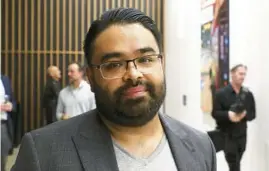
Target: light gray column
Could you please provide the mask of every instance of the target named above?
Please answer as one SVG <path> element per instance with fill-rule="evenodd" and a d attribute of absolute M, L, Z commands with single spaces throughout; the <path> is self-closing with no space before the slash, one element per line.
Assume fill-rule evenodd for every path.
<path fill-rule="evenodd" d="M 164 28 L 164 35 L 165 53 L 167 88 L 167 96 L 165 102 L 165 112 L 169 115 L 186 123 L 187 124 L 199 129 L 202 129 L 202 113 L 200 107 L 200 53 L 201 49 L 200 26 L 200 2 L 196 0 L 169 0 L 165 1 Z M 184 97 L 186 103 L 184 105 Z"/>

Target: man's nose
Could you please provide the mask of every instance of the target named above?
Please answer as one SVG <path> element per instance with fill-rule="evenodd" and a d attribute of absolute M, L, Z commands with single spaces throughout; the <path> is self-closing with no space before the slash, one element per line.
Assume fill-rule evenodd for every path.
<path fill-rule="evenodd" d="M 123 80 L 126 81 L 130 80 L 134 82 L 136 82 L 138 78 L 142 78 L 143 76 L 143 75 L 137 68 L 134 63 L 135 62 L 129 62 L 126 67 L 126 71 L 123 77 Z"/>

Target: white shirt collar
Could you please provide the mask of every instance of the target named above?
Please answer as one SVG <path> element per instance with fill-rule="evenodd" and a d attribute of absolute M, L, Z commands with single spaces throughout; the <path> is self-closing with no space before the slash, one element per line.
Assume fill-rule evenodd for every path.
<path fill-rule="evenodd" d="M 70 87 L 72 89 L 79 89 L 81 88 L 86 84 L 88 83 L 84 80 L 82 80 L 77 88 L 74 88 L 71 84 Z"/>

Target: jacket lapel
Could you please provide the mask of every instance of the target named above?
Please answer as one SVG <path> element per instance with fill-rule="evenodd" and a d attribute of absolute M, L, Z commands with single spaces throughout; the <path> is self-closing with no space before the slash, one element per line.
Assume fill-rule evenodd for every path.
<path fill-rule="evenodd" d="M 88 118 L 83 121 L 78 130 L 79 132 L 74 136 L 72 138 L 79 156 L 82 164 L 85 171 L 118 171 L 118 168 L 114 150 L 112 141 L 108 130 L 102 123 L 100 119 L 97 115 L 97 111 L 93 111 L 88 114 Z"/>
<path fill-rule="evenodd" d="M 197 158 L 198 155 L 195 154 L 196 152 L 192 143 L 188 137 L 187 133 L 182 129 L 180 127 L 179 123 L 171 118 L 165 115 L 160 115 L 164 130 L 166 134 L 172 154 L 174 158 L 174 160 L 178 169 L 178 171 L 197 171 L 200 169 L 198 163 L 199 160 Z"/>
<path fill-rule="evenodd" d="M 77 134 L 72 137 L 74 144 L 79 156 L 83 167 L 85 171 L 119 171 L 111 137 L 109 132 L 100 119 L 97 114 L 96 109 L 89 114 L 79 127 Z M 160 118 L 166 135 L 168 140 L 171 151 L 174 158 L 175 163 L 179 171 L 199 171 L 199 160 L 193 145 L 185 131 L 181 129 L 178 122 L 165 115 L 160 114 Z"/>

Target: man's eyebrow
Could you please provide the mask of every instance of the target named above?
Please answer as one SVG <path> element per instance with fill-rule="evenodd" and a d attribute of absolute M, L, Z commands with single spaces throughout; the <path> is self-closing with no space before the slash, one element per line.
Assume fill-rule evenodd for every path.
<path fill-rule="evenodd" d="M 106 54 L 101 57 L 101 62 L 107 61 L 109 59 L 114 58 L 118 58 L 122 56 L 123 56 L 123 54 L 119 52 L 110 52 L 112 53 L 108 53 Z"/>
<path fill-rule="evenodd" d="M 107 53 L 102 56 L 101 59 L 101 63 L 102 63 L 112 58 L 119 58 L 123 56 L 124 56 L 124 54 L 120 52 L 110 52 L 112 53 Z M 146 53 L 151 52 L 155 53 L 156 52 L 153 48 L 149 47 L 146 47 L 138 49 L 134 52 L 140 52 L 138 53 L 142 54 Z"/>
<path fill-rule="evenodd" d="M 152 52 L 156 53 L 156 52 L 153 48 L 149 47 L 143 47 L 145 48 L 141 48 L 135 51 L 138 52 L 142 54 L 150 52 Z"/>

